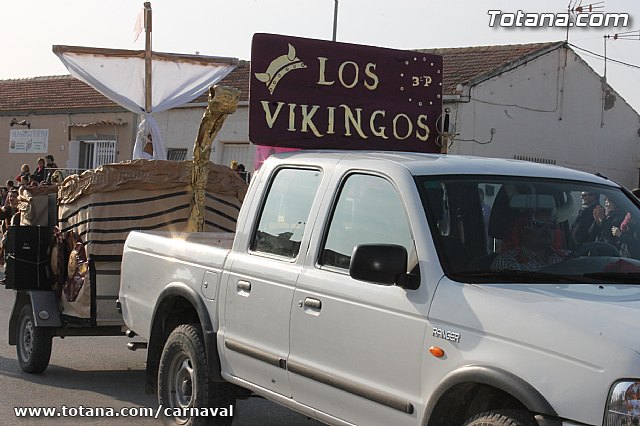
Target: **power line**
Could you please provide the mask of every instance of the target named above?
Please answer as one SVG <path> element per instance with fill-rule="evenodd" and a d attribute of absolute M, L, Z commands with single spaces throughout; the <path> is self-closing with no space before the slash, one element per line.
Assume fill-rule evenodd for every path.
<path fill-rule="evenodd" d="M 626 62 L 621 61 L 609 58 L 605 56 L 583 48 L 581 48 L 571 43 L 566 43 L 568 44 L 572 47 L 584 52 L 586 52 L 594 56 L 604 60 L 616 63 L 627 66 L 633 68 L 640 69 L 640 65 L 631 64 Z"/>
<path fill-rule="evenodd" d="M 605 38 L 612 38 L 615 40 L 620 40 L 624 39 L 631 40 L 640 40 L 640 30 L 634 30 L 630 31 L 624 32 L 614 34 L 613 36 L 609 35 L 606 35 Z"/>

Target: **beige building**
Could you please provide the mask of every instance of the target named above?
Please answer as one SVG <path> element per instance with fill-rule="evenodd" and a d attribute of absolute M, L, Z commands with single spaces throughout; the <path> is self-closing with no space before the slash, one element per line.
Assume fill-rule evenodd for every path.
<path fill-rule="evenodd" d="M 7 179 L 14 179 L 20 172 L 21 164 L 28 164 L 33 172 L 37 164 L 37 158 L 52 154 L 59 168 L 69 169 L 68 174 L 73 171 L 94 168 L 102 164 L 131 160 L 139 116 L 121 107 L 84 83 L 70 76 L 53 76 L 0 81 L 0 182 L 3 186 Z M 206 94 L 190 104 L 159 115 L 158 120 L 164 135 L 169 159 L 190 159 L 196 134 L 206 103 Z M 239 88 L 242 92 L 240 109 L 246 109 L 248 98 L 248 64 L 246 62 L 224 79 L 224 84 Z M 234 124 L 242 115 L 241 111 L 228 119 L 231 135 L 237 126 L 247 126 L 246 122 Z M 248 146 L 248 139 L 243 134 L 242 141 Z M 243 121 L 247 121 L 246 112 Z"/>
<path fill-rule="evenodd" d="M 452 139 L 446 139 L 450 153 L 503 158 L 513 158 L 560 165 L 590 172 L 599 172 L 628 187 L 640 186 L 640 115 L 564 42 L 543 43 L 425 50 L 443 56 L 443 108 L 449 109 Z M 86 85 L 68 76 L 0 81 L 0 177 L 3 181 L 18 174 L 20 165 L 25 162 L 34 167 L 38 157 L 47 154 L 10 149 L 12 129 L 48 129 L 48 151 L 55 156 L 58 167 L 89 168 L 112 160 L 119 161 L 131 159 L 138 117 L 122 109 Z M 211 157 L 212 162 L 228 165 L 234 159 L 244 164 L 252 172 L 257 149 L 248 141 L 250 63 L 242 60 L 238 67 L 220 83 L 241 90 L 240 104 L 236 113 L 231 115 L 214 141 Z M 202 96 L 190 104 L 154 115 L 164 137 L 169 159 L 190 159 L 196 134 L 207 100 Z"/>
<path fill-rule="evenodd" d="M 0 165 L 0 183 L 19 175 L 21 164 L 28 164 L 33 172 L 39 158 L 51 153 L 60 168 L 82 169 L 91 168 L 99 164 L 130 159 L 135 135 L 136 115 L 118 106 L 85 84 L 69 76 L 60 76 L 0 81 Z"/>

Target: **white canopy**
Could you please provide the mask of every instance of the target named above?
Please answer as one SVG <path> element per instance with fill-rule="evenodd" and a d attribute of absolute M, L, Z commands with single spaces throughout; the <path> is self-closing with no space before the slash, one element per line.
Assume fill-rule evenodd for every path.
<path fill-rule="evenodd" d="M 238 64 L 238 58 L 215 57 L 152 52 L 151 96 L 151 109 L 145 112 L 145 50 L 126 50 L 54 45 L 52 49 L 73 76 L 94 88 L 108 98 L 132 112 L 143 115 L 139 126 L 133 153 L 133 159 L 143 158 L 166 159 L 166 149 L 155 120 L 151 113 L 164 111 L 186 103 L 196 98 L 230 73 Z M 153 142 L 153 155 L 146 154 L 143 150 L 147 141 Z"/>

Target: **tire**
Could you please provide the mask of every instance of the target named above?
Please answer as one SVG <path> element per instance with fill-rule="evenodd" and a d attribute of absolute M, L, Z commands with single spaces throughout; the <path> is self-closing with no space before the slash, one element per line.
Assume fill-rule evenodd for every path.
<path fill-rule="evenodd" d="M 175 328 L 169 336 L 163 350 L 160 361 L 158 376 L 158 401 L 164 410 L 169 410 L 173 414 L 180 409 L 195 409 L 200 412 L 210 408 L 224 409 L 228 412 L 233 409 L 236 401 L 232 385 L 225 383 L 216 383 L 209 381 L 209 373 L 201 329 L 199 326 L 183 324 Z M 232 415 L 224 416 L 190 416 L 186 414 L 165 418 L 167 424 L 175 424 L 187 426 L 206 425 L 231 425 L 233 419 Z"/>
<path fill-rule="evenodd" d="M 36 326 L 31 305 L 27 303 L 21 310 L 19 315 L 16 344 L 17 356 L 21 369 L 27 373 L 37 374 L 41 373 L 48 367 L 52 350 L 52 340 L 53 334 L 50 328 Z"/>
<path fill-rule="evenodd" d="M 533 416 L 530 412 L 523 410 L 497 410 L 493 411 L 489 411 L 478 414 L 472 417 L 464 423 L 464 426 L 537 426 L 537 422 L 535 421 Z"/>

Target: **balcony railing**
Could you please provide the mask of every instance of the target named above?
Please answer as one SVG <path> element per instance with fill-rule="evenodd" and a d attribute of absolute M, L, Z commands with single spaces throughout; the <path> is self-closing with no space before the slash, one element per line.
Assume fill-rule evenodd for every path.
<path fill-rule="evenodd" d="M 60 182 L 70 175 L 76 174 L 80 174 L 86 170 L 82 168 L 45 168 L 45 182 L 48 183 L 53 179 L 58 182 Z M 59 177 L 55 178 L 56 175 L 59 175 Z"/>

